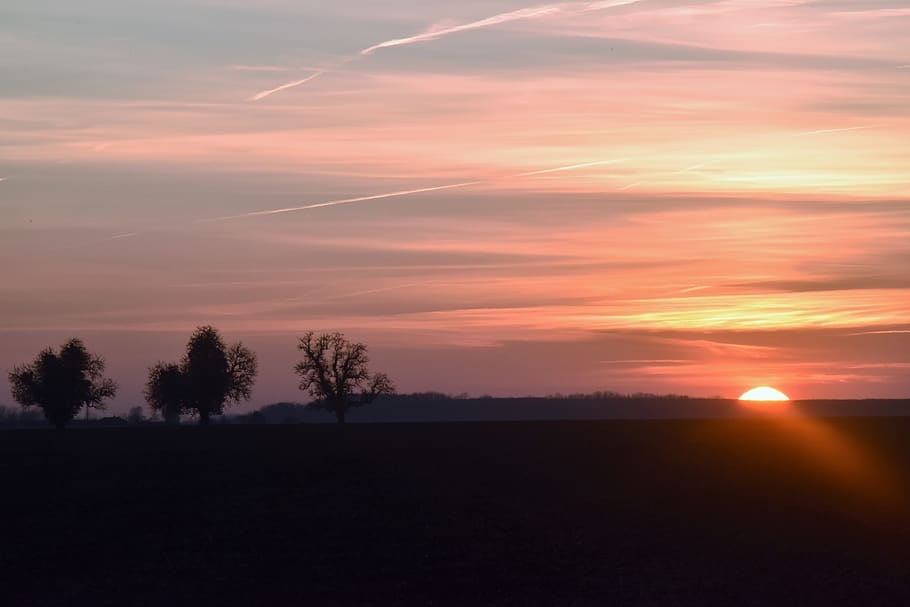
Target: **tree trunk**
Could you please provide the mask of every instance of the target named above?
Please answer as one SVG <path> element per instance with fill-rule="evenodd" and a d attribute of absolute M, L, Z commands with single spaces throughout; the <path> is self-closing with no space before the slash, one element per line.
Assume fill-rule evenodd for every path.
<path fill-rule="evenodd" d="M 204 426 L 209 425 L 210 420 L 210 416 L 209 412 L 205 411 L 200 411 L 199 416 L 199 425 Z"/>
<path fill-rule="evenodd" d="M 342 425 L 345 424 L 345 419 L 346 411 L 342 406 L 338 406 L 335 410 L 336 417 L 337 423 Z"/>

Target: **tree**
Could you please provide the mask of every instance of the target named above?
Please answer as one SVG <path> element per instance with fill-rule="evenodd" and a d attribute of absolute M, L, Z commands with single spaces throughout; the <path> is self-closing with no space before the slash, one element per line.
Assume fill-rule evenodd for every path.
<path fill-rule="evenodd" d="M 137 425 L 141 424 L 145 422 L 145 417 L 144 412 L 142 407 L 137 405 L 131 408 L 128 413 L 126 419 L 129 424 L 133 425 Z"/>
<path fill-rule="evenodd" d="M 378 395 L 394 393 L 394 387 L 388 376 L 383 373 L 371 374 L 368 369 L 367 347 L 363 344 L 350 342 L 340 333 L 328 333 L 317 335 L 313 332 L 309 332 L 299 339 L 298 348 L 303 354 L 303 359 L 295 367 L 295 372 L 301 376 L 300 389 L 306 391 L 316 400 L 312 406 L 335 413 L 338 424 L 344 424 L 347 411 L 351 408 L 370 404 Z"/>
<path fill-rule="evenodd" d="M 114 381 L 103 376 L 105 365 L 103 358 L 90 353 L 80 339 L 73 338 L 62 345 L 58 354 L 51 347 L 39 353 L 31 364 L 16 366 L 8 375 L 13 398 L 24 407 L 39 406 L 49 422 L 60 430 L 77 415 L 83 407 L 104 409 L 104 400 L 115 397 L 117 386 Z"/>
<path fill-rule="evenodd" d="M 160 363 L 151 368 L 146 386 L 146 399 L 153 408 L 172 421 L 182 412 L 198 414 L 200 424 L 207 424 L 212 415 L 222 415 L 226 404 L 239 402 L 250 398 L 258 368 L 256 355 L 240 343 L 226 346 L 218 331 L 209 325 L 197 328 L 191 337 L 185 354 L 179 365 L 172 363 Z"/>
<path fill-rule="evenodd" d="M 145 389 L 145 397 L 153 411 L 160 413 L 167 423 L 174 424 L 179 423 L 179 418 L 185 406 L 185 398 L 184 377 L 179 364 L 160 362 L 149 370 L 149 377 Z"/>

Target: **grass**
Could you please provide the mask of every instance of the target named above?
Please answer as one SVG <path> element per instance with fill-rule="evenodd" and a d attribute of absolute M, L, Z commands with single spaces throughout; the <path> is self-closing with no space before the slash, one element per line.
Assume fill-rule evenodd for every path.
<path fill-rule="evenodd" d="M 910 418 L 855 418 L 818 421 L 830 436 L 839 437 L 888 480 L 888 491 L 877 491 L 857 475 L 857 468 L 831 466 L 831 450 L 820 450 L 773 419 L 411 424 L 114 428 L 71 431 L 11 431 L 0 433 L 0 471 L 4 480 L 0 511 L 5 530 L 0 538 L 0 580 L 8 605 L 317 604 L 551 605 L 599 604 L 694 605 L 844 604 L 906 604 L 910 596 L 910 518 L 906 500 L 910 482 Z"/>

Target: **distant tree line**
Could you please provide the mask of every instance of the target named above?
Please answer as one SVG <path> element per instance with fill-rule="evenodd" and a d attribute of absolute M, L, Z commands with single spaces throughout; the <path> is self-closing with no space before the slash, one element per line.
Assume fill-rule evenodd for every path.
<path fill-rule="evenodd" d="M 40 411 L 33 409 L 15 409 L 3 406 L 0 406 L 0 427 L 23 427 L 36 425 L 44 420 L 43 416 Z"/>
<path fill-rule="evenodd" d="M 626 399 L 651 400 L 651 399 L 672 400 L 680 399 L 683 400 L 692 398 L 686 395 L 674 394 L 659 394 L 643 392 L 628 393 L 624 393 L 612 391 L 596 391 L 588 393 L 575 393 L 565 394 L 557 393 L 549 395 L 545 398 L 557 400 L 603 400 Z"/>
<path fill-rule="evenodd" d="M 195 416 L 201 425 L 208 424 L 213 416 L 223 415 L 225 407 L 250 399 L 258 371 L 256 354 L 239 342 L 227 345 L 214 327 L 202 325 L 193 332 L 180 362 L 160 362 L 151 367 L 145 387 L 145 397 L 152 410 L 171 423 L 177 422 L 182 414 Z M 104 359 L 88 351 L 81 340 L 73 338 L 56 350 L 48 348 L 40 352 L 32 362 L 14 367 L 8 374 L 13 398 L 25 409 L 15 423 L 33 419 L 31 407 L 38 408 L 49 423 L 60 429 L 71 423 L 81 410 L 103 409 L 105 402 L 116 395 L 118 385 L 104 374 L 106 366 Z M 343 424 L 350 409 L 370 404 L 380 395 L 394 393 L 394 386 L 386 374 L 369 372 L 367 350 L 365 344 L 348 341 L 341 333 L 322 333 L 309 332 L 300 338 L 297 346 L 303 356 L 293 370 L 301 377 L 300 389 L 309 393 L 315 401 L 310 405 L 333 413 L 338 423 Z M 124 423 L 140 423 L 145 420 L 141 408 L 133 407 Z M 0 407 L 0 425 L 11 425 L 12 412 Z"/>

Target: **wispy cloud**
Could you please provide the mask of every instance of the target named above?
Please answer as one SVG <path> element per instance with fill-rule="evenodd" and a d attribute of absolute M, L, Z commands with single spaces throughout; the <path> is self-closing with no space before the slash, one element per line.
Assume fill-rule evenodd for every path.
<path fill-rule="evenodd" d="M 876 19 L 905 17 L 910 16 L 910 8 L 873 8 L 871 9 L 863 9 L 848 11 L 840 11 L 831 13 L 835 18 L 854 19 Z"/>
<path fill-rule="evenodd" d="M 493 27 L 511 22 L 544 18 L 560 15 L 575 15 L 638 3 L 643 0 L 603 0 L 595 2 L 578 2 L 546 5 L 524 8 L 495 15 L 480 20 L 440 29 L 432 29 L 413 36 L 387 40 L 363 49 L 354 56 L 343 59 L 341 63 L 348 63 L 362 57 L 368 56 L 382 49 L 428 42 L 457 33 Z M 251 101 L 259 101 L 278 92 L 303 85 L 331 71 L 328 67 L 316 71 L 308 77 L 283 84 L 260 92 L 251 97 Z"/>

